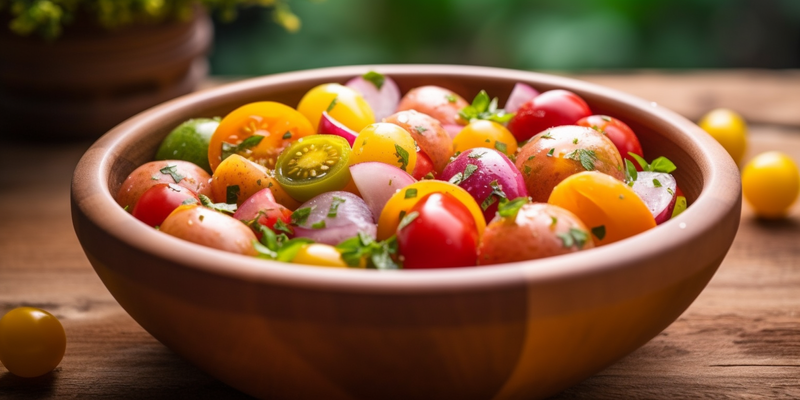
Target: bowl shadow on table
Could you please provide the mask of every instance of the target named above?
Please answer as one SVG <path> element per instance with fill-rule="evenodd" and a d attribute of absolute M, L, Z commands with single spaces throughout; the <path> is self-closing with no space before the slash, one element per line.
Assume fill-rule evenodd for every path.
<path fill-rule="evenodd" d="M 52 398 L 54 395 L 54 389 L 57 382 L 61 369 L 60 367 L 44 375 L 33 378 L 23 378 L 15 375 L 9 372 L 0 373 L 0 393 L 2 393 L 2 398 L 20 398 L 29 399 Z"/>

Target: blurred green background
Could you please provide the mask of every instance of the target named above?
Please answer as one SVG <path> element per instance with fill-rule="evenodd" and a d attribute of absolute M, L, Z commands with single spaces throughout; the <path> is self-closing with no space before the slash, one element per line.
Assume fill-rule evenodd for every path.
<path fill-rule="evenodd" d="M 800 68 L 800 0 L 322 0 L 293 0 L 290 4 L 303 23 L 299 33 L 289 33 L 273 23 L 270 9 L 244 8 L 234 24 L 217 23 L 214 48 L 210 60 L 214 75 L 255 75 L 336 65 L 387 63 L 447 63 L 494 66 L 522 69 L 579 71 L 584 70 L 650 68 Z"/>

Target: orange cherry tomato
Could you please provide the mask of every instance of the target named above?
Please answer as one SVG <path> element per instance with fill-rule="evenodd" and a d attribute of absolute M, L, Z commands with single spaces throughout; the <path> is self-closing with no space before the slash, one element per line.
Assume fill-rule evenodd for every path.
<path fill-rule="evenodd" d="M 648 208 L 636 193 L 627 185 L 613 177 L 597 171 L 585 171 L 568 177 L 555 186 L 547 203 L 559 206 L 575 214 L 591 231 L 595 244 L 599 246 L 615 242 L 645 231 L 656 226 L 655 220 Z"/>
<path fill-rule="evenodd" d="M 247 104 L 236 109 L 223 118 L 210 140 L 208 153 L 209 163 L 213 172 L 222 161 L 224 155 L 237 154 L 273 170 L 278 154 L 292 142 L 300 138 L 313 134 L 315 130 L 306 117 L 295 109 L 280 103 L 268 101 Z M 255 135 L 263 138 L 256 144 L 252 139 L 245 141 Z"/>

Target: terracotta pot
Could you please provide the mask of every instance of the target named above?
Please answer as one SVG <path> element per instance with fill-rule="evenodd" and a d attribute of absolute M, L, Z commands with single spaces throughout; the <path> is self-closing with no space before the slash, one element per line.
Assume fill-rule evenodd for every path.
<path fill-rule="evenodd" d="M 162 343 L 217 378 L 249 394 L 264 398 L 353 399 L 528 399 L 548 397 L 588 377 L 646 343 L 676 319 L 701 292 L 727 253 L 738 227 L 741 203 L 739 171 L 722 147 L 693 123 L 670 111 L 637 98 L 588 83 L 536 73 L 479 67 L 406 65 L 343 67 L 267 76 L 195 93 L 153 108 L 116 127 L 87 151 L 75 171 L 72 189 L 73 224 L 79 240 L 101 280 L 130 315 Z M 191 117 L 221 115 L 247 102 L 273 100 L 295 105 L 307 90 L 324 82 L 343 82 L 372 68 L 393 77 L 403 91 L 418 86 L 438 83 L 470 99 L 482 89 L 495 96 L 506 97 L 516 82 L 526 82 L 541 91 L 560 87 L 580 94 L 596 112 L 621 118 L 637 132 L 646 154 L 667 156 L 678 165 L 676 176 L 692 205 L 681 215 L 639 235 L 595 249 L 546 259 L 481 267 L 418 271 L 386 271 L 324 268 L 272 262 L 223 252 L 182 241 L 146 226 L 119 207 L 111 196 L 135 167 L 152 159 L 160 141 L 174 126 Z"/>
<path fill-rule="evenodd" d="M 112 31 L 85 25 L 70 26 L 59 39 L 48 42 L 36 36 L 21 37 L 9 31 L 4 24 L 0 34 L 0 118 L 3 122 L 2 137 L 45 138 L 97 138 L 115 125 L 141 111 L 170 99 L 193 91 L 208 69 L 205 56 L 211 44 L 213 28 L 207 14 L 198 12 L 191 21 L 183 22 L 174 21 L 152 25 L 138 25 Z"/>

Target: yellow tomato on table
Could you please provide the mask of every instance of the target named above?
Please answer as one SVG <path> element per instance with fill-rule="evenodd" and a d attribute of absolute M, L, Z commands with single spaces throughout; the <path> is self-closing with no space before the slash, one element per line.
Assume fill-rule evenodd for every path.
<path fill-rule="evenodd" d="M 41 376 L 53 370 L 61 361 L 65 352 L 66 344 L 66 338 L 64 329 L 58 319 L 46 311 L 31 307 L 19 307 L 10 311 L 0 319 L 0 362 L 12 373 L 18 376 L 27 378 Z"/>
<path fill-rule="evenodd" d="M 742 161 L 747 145 L 747 126 L 743 118 L 737 113 L 731 110 L 722 108 L 709 111 L 698 123 L 699 126 L 713 137 L 723 146 L 733 159 L 737 165 Z"/>
<path fill-rule="evenodd" d="M 766 218 L 780 218 L 784 216 L 797 198 L 800 190 L 800 173 L 797 166 L 789 156 L 780 152 L 773 151 L 760 154 L 748 162 L 742 171 L 742 187 L 744 197 L 758 216 Z"/>

